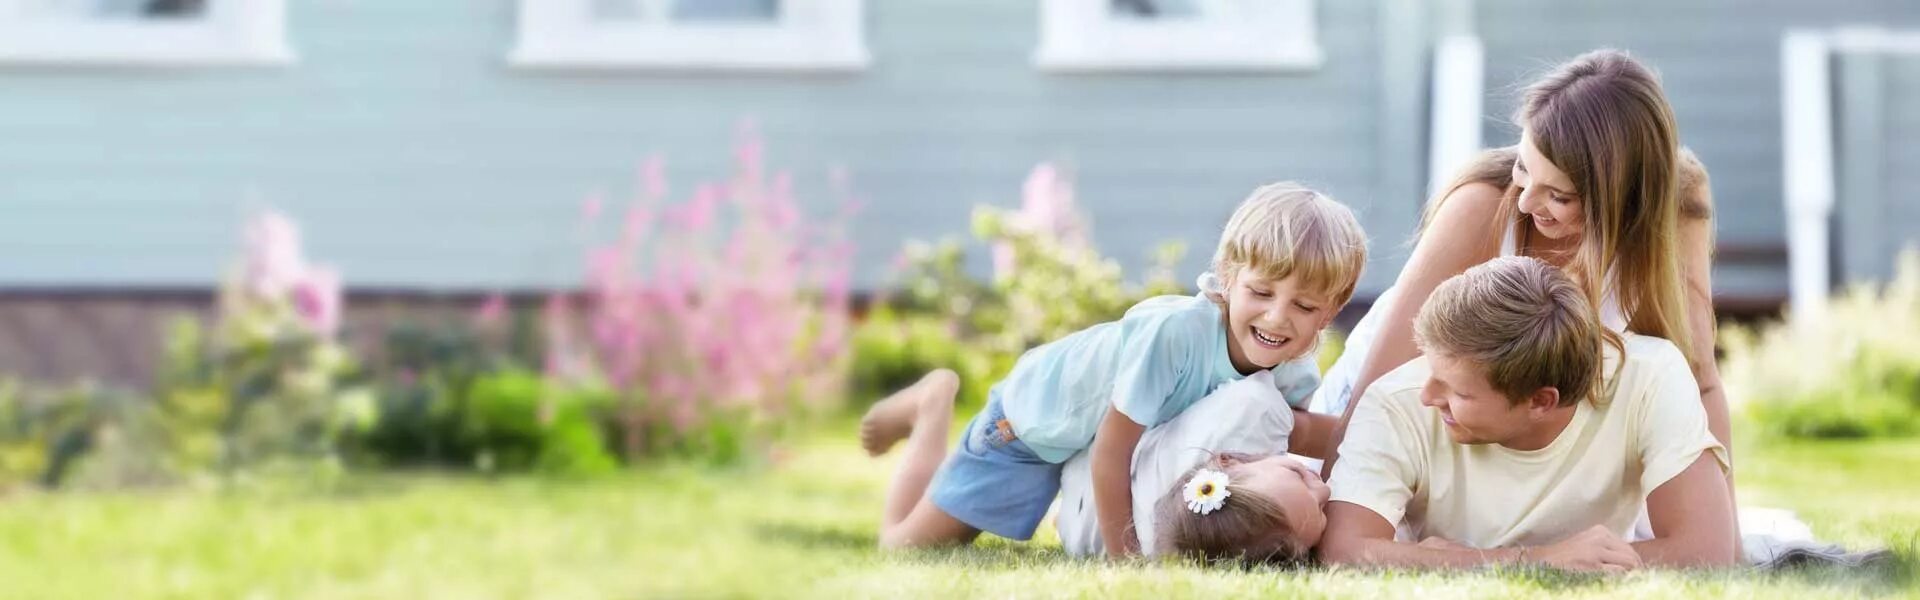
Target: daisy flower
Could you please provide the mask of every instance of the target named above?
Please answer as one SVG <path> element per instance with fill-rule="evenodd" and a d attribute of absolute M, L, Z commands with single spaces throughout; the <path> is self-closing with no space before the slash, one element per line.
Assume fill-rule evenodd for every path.
<path fill-rule="evenodd" d="M 1184 486 L 1183 495 L 1188 508 L 1197 514 L 1206 515 L 1222 507 L 1225 501 L 1231 494 L 1228 489 L 1230 480 L 1226 473 L 1211 469 L 1204 469 L 1195 474 Z"/>

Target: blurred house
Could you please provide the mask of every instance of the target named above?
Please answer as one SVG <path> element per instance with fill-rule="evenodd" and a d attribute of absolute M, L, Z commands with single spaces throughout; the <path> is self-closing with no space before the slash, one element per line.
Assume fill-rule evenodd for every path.
<path fill-rule="evenodd" d="M 237 245 L 240 218 L 255 207 L 276 206 L 302 223 L 310 256 L 341 268 L 361 310 L 436 302 L 455 308 L 492 289 L 534 293 L 580 281 L 580 202 L 599 192 L 615 207 L 632 192 L 638 163 L 662 154 L 676 195 L 728 172 L 736 127 L 751 120 L 812 210 L 831 211 L 826 173 L 844 164 L 865 207 L 851 224 L 862 288 L 880 287 L 903 240 L 965 237 L 972 204 L 1015 204 L 1024 173 L 1044 160 L 1070 167 L 1100 248 L 1134 268 L 1160 239 L 1187 241 L 1186 271 L 1198 273 L 1228 212 L 1256 184 L 1298 178 L 1357 208 L 1376 245 L 1360 301 L 1386 288 L 1399 269 L 1430 182 L 1471 149 L 1514 142 L 1513 98 L 1535 73 L 1596 46 L 1626 48 L 1662 72 L 1683 136 L 1713 173 L 1720 250 L 1713 281 L 1723 314 L 1774 312 L 1789 295 L 1788 170 L 1811 169 L 1812 227 L 1832 237 L 1809 260 L 1825 285 L 1886 277 L 1897 248 L 1920 240 L 1920 99 L 1920 4 L 1905 0 L 1439 0 L 0 0 L 0 352 L 0 372 L 57 378 L 89 373 L 137 382 L 150 367 L 152 319 L 163 309 L 202 309 Z M 1812 40 L 1809 78 L 1789 75 L 1783 57 L 1790 31 Z M 1786 145 L 1788 113 L 1799 114 L 1816 143 Z M 1785 101 L 1794 84 L 1813 87 L 1798 104 Z"/>

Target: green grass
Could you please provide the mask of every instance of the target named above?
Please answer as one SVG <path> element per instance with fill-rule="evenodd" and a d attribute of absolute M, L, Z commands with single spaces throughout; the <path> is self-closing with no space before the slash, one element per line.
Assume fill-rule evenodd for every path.
<path fill-rule="evenodd" d="M 496 480 L 446 475 L 364 475 L 328 492 L 176 490 L 109 494 L 18 494 L 0 499 L 0 598 L 406 598 L 899 597 L 1527 597 L 1531 596 L 1634 597 L 1750 596 L 1792 598 L 1916 595 L 1911 567 L 1920 525 L 1920 441 L 1744 446 L 1740 474 L 1742 503 L 1796 509 L 1823 536 L 1857 546 L 1901 547 L 1907 568 L 1881 573 L 1641 572 L 1613 579 L 1527 570 L 1438 573 L 1373 572 L 1338 569 L 1203 568 L 1179 563 L 1115 564 L 1068 559 L 1051 538 L 1023 545 L 992 539 L 967 549 L 886 555 L 872 549 L 881 488 L 893 462 L 867 459 L 839 432 L 796 442 L 770 467 L 711 469 L 685 464 L 658 465 L 611 479 L 569 482 L 524 478 Z"/>

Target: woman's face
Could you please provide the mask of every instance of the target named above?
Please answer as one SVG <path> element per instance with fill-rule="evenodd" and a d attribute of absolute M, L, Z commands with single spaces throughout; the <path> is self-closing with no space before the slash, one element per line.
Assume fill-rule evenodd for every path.
<path fill-rule="evenodd" d="M 1271 498 L 1280 506 L 1301 542 L 1309 547 L 1317 545 L 1325 529 L 1326 523 L 1324 508 L 1330 496 L 1330 490 L 1318 475 L 1297 461 L 1284 455 L 1269 455 L 1253 457 L 1228 457 L 1228 462 L 1235 485 Z"/>
<path fill-rule="evenodd" d="M 1583 199 L 1575 193 L 1576 188 L 1570 178 L 1540 152 L 1534 144 L 1530 132 L 1523 130 L 1512 175 L 1513 182 L 1520 190 L 1517 204 L 1520 211 L 1530 215 L 1537 230 L 1548 239 L 1565 239 L 1580 234 L 1584 228 Z"/>

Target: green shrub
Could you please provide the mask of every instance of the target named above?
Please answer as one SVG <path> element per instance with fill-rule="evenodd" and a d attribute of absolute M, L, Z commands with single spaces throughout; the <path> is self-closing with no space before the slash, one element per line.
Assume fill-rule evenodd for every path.
<path fill-rule="evenodd" d="M 474 381 L 460 417 L 461 429 L 472 450 L 473 465 L 487 471 L 535 471 L 557 474 L 593 474 L 618 468 L 603 433 L 600 416 L 606 412 L 608 395 L 576 390 L 563 390 L 535 374 L 510 370 L 483 376 Z"/>
<path fill-rule="evenodd" d="M 988 389 L 1009 371 L 1017 355 L 995 351 L 959 340 L 957 326 L 942 318 L 923 315 L 904 315 L 885 305 L 880 305 L 856 328 L 852 335 L 853 359 L 851 367 L 853 407 L 862 410 L 871 403 L 911 384 L 933 369 L 950 368 L 960 375 L 961 383 L 957 405 L 963 408 L 983 406 Z"/>
<path fill-rule="evenodd" d="M 1884 287 L 1860 286 L 1834 298 L 1824 310 L 1805 319 L 1792 319 L 1756 328 L 1728 327 L 1720 340 L 1727 352 L 1720 368 L 1732 400 L 1740 405 L 1744 415 L 1765 435 L 1813 438 L 1903 436 L 1920 433 L 1920 252 L 1909 251 L 1902 254 L 1895 279 Z"/>
<path fill-rule="evenodd" d="M 86 384 L 57 389 L 27 387 L 14 382 L 0 382 L 0 489 L 34 483 L 48 488 L 79 487 L 100 489 L 147 486 L 176 481 L 192 470 L 179 459 L 176 442 L 158 405 L 140 394 Z"/>

